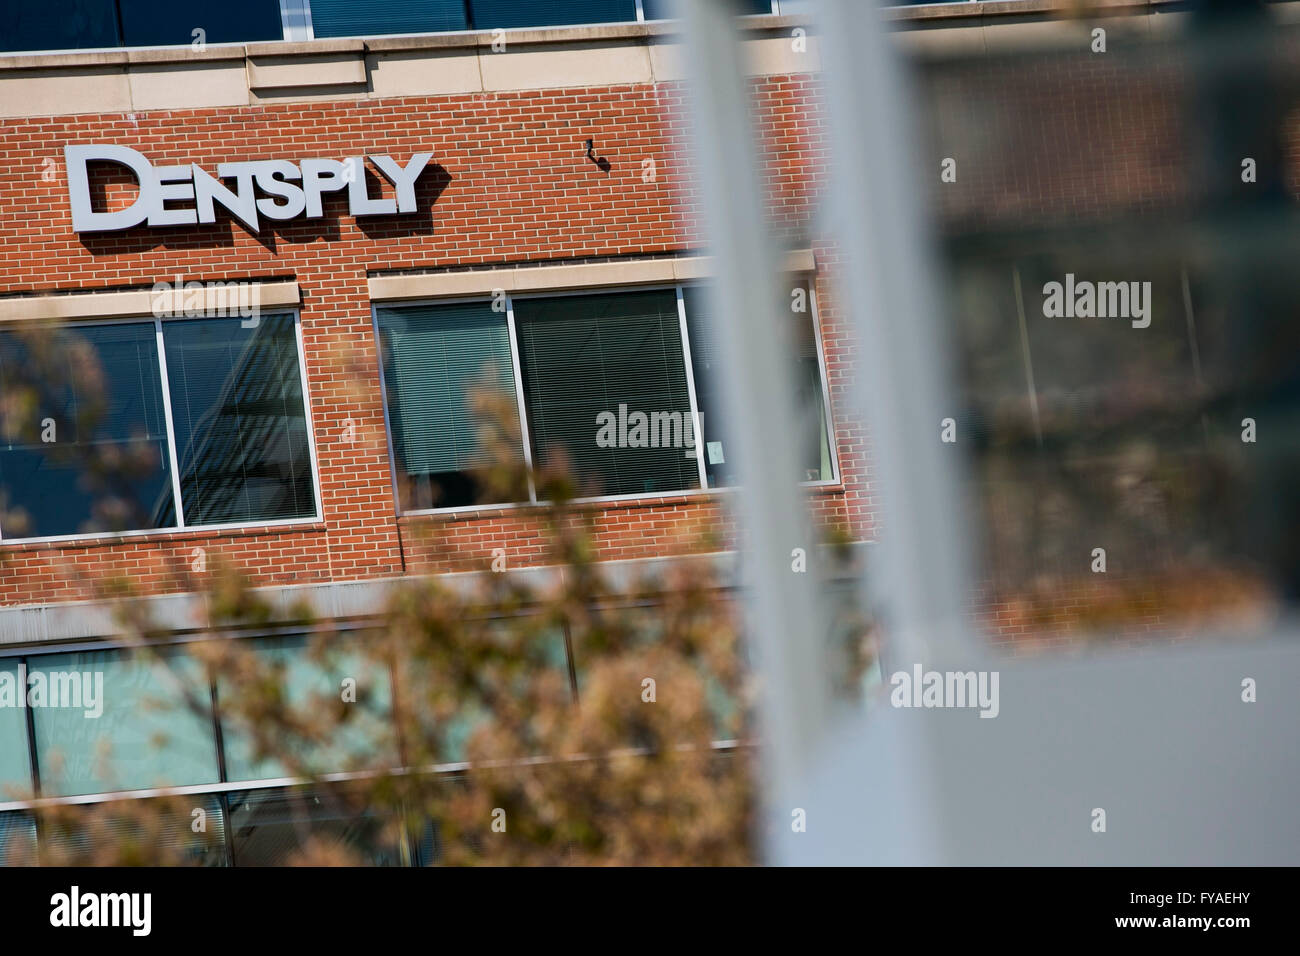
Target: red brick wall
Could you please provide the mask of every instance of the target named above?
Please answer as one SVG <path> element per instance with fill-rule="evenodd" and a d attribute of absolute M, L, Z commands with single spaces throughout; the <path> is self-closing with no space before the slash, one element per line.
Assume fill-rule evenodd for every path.
<path fill-rule="evenodd" d="M 299 285 L 310 406 L 319 462 L 323 516 L 315 525 L 228 532 L 183 531 L 107 541 L 0 545 L 0 604 L 19 604 L 84 598 L 86 577 L 129 572 L 157 591 L 177 590 L 203 547 L 207 563 L 220 552 L 266 584 L 364 578 L 418 569 L 454 570 L 481 567 L 495 547 L 505 547 L 511 567 L 542 563 L 542 547 L 527 509 L 400 519 L 395 513 L 366 277 L 372 272 L 668 253 L 699 248 L 697 196 L 685 181 L 685 123 L 677 84 L 6 120 L 0 122 L 0 295 L 138 288 L 181 274 L 188 280 L 295 278 Z M 225 216 L 215 225 L 77 235 L 71 228 L 61 147 L 77 142 L 127 144 L 157 164 L 195 162 L 213 174 L 222 161 L 388 154 L 404 162 L 413 152 L 432 150 L 435 157 L 417 186 L 418 215 L 353 220 L 343 193 L 326 194 L 324 219 L 264 224 L 256 237 Z M 754 84 L 767 139 L 767 181 L 774 230 L 789 242 L 806 242 L 822 153 L 820 111 L 812 79 L 772 76 Z M 733 530 L 717 494 L 596 506 L 597 543 L 604 558 L 645 557 L 698 549 L 701 529 L 725 548 Z M 862 431 L 846 425 L 836 439 L 849 490 L 819 490 L 812 495 L 819 520 L 865 533 L 869 528 Z M 843 342 L 844 321 L 821 280 L 818 285 L 832 402 L 839 422 L 852 363 Z M 93 180 L 111 202 L 130 202 L 129 186 L 102 173 Z M 587 137 L 611 166 L 605 173 L 583 155 Z M 422 531 L 435 529 L 438 545 L 424 544 Z M 646 158 L 654 160 L 654 177 L 644 176 Z"/>

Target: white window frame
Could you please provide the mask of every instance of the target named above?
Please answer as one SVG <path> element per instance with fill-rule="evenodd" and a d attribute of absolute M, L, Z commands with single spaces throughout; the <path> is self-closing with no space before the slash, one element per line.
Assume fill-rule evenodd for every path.
<path fill-rule="evenodd" d="M 411 308 L 493 301 L 489 293 L 404 300 L 372 300 L 371 309 L 389 459 L 394 511 L 399 516 L 449 515 L 525 508 L 550 503 L 538 498 L 531 475 L 532 455 L 528 415 L 523 389 L 514 312 L 515 293 L 504 290 L 508 335 L 510 340 L 516 409 L 520 421 L 524 460 L 530 471 L 529 500 L 403 510 L 398 481 L 398 465 L 388 405 L 388 396 L 378 318 L 378 310 Z M 738 491 L 738 485 L 709 486 L 705 464 L 703 431 L 695 428 L 701 421 L 684 304 L 684 289 L 699 283 L 675 281 L 668 282 L 520 292 L 518 298 L 530 299 L 671 290 L 675 292 L 694 435 L 699 487 L 654 493 L 641 492 L 575 497 L 574 503 L 608 503 L 699 497 Z M 831 478 L 799 481 L 801 488 L 836 488 L 842 483 L 819 316 L 816 300 L 814 273 L 801 273 L 798 277 L 808 285 L 811 321 L 813 325 L 823 408 L 832 471 Z"/>
<path fill-rule="evenodd" d="M 80 327 L 154 323 L 156 343 L 174 500 L 177 518 L 177 525 L 162 528 L 110 531 L 85 532 L 62 535 L 7 538 L 0 521 L 0 545 L 58 542 L 112 542 L 118 539 L 151 536 L 192 535 L 197 532 L 240 530 L 290 526 L 318 525 L 323 521 L 320 477 L 300 312 L 298 307 L 276 307 L 266 311 L 267 315 L 292 315 L 293 319 L 311 468 L 312 496 L 315 514 L 307 517 L 272 519 L 259 519 L 254 521 L 191 525 L 185 524 L 166 356 L 163 344 L 163 322 L 180 322 L 205 319 L 215 316 L 129 316 L 106 319 L 81 319 L 61 325 L 49 323 L 44 327 L 75 331 Z"/>

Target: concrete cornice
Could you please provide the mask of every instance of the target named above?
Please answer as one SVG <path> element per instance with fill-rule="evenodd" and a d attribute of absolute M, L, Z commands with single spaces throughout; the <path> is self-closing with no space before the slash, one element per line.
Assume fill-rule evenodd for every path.
<path fill-rule="evenodd" d="M 268 628 L 299 624 L 298 609 L 306 605 L 319 620 L 363 620 L 381 615 L 395 587 L 428 579 L 432 576 L 412 576 L 288 585 L 254 589 L 273 606 Z M 0 608 L 0 647 L 36 647 L 87 642 L 110 641 L 120 632 L 111 602 L 94 600 Z M 721 588 L 743 587 L 746 575 L 736 552 L 726 551 L 704 554 L 601 562 L 599 567 L 611 596 L 651 594 L 667 569 L 677 566 L 705 566 Z M 145 605 L 145 618 L 163 630 L 179 633 L 222 629 L 221 622 L 211 619 L 204 594 L 179 593 L 136 598 Z M 814 552 L 825 571 L 826 583 L 852 582 L 868 558 L 869 542 L 850 544 L 847 556 L 837 556 L 832 546 L 822 545 Z M 515 580 L 542 598 L 562 585 L 565 569 L 557 566 L 540 566 L 509 571 Z M 474 571 L 435 575 L 441 586 L 467 597 L 483 593 L 482 585 L 492 571 Z"/>
<path fill-rule="evenodd" d="M 330 100 L 357 100 L 653 83 L 681 80 L 677 22 L 653 22 L 505 31 L 505 51 L 493 49 L 498 38 L 490 31 L 210 46 L 200 53 L 185 47 L 0 55 L 0 118 L 129 113 Z M 1079 30 L 1092 19 L 1129 17 L 1131 32 L 1146 35 L 1154 14 L 1178 9 L 1177 0 L 1091 0 L 1086 15 L 1069 0 L 994 0 L 885 9 L 882 14 L 910 51 L 941 54 L 990 52 L 1005 45 L 1077 41 Z M 751 16 L 741 19 L 748 72 L 756 77 L 813 73 L 822 69 L 815 27 L 807 16 Z M 795 49 L 790 32 L 801 27 L 811 28 Z"/>
<path fill-rule="evenodd" d="M 184 314 L 187 306 L 186 297 L 195 293 L 170 289 L 158 291 L 138 289 L 62 294 L 28 295 L 0 298 L 0 323 L 24 322 L 64 321 L 88 318 L 108 319 L 141 316 Z M 299 303 L 298 282 L 291 280 L 247 281 L 259 310 L 294 307 Z M 193 306 L 209 312 L 230 306 L 228 284 L 241 280 L 223 280 L 218 284 L 204 285 L 202 305 L 194 298 Z M 240 303 L 237 296 L 233 301 L 237 307 Z"/>
<path fill-rule="evenodd" d="M 369 279 L 369 295 L 372 301 L 393 302 L 456 296 L 490 295 L 497 290 L 519 293 L 694 281 L 712 275 L 712 258 L 705 256 L 687 256 L 549 265 L 509 266 L 484 269 L 374 276 Z M 787 273 L 806 273 L 815 270 L 812 250 L 796 250 L 786 253 L 783 267 Z"/>

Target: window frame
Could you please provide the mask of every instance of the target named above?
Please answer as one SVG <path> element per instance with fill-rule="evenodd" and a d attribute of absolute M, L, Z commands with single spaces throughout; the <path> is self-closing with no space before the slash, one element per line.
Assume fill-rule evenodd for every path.
<path fill-rule="evenodd" d="M 178 315 L 158 316 L 149 314 L 99 319 L 89 318 L 60 323 L 42 321 L 29 326 L 74 331 L 80 327 L 153 323 L 167 435 L 169 464 L 177 524 L 171 527 L 109 531 L 82 532 L 65 535 L 6 537 L 0 520 L 0 548 L 17 544 L 102 541 L 110 543 L 118 539 L 157 535 L 192 535 L 200 532 L 242 530 L 320 524 L 323 520 L 320 477 L 300 311 L 299 306 L 283 306 L 266 310 L 266 315 L 292 315 L 293 320 L 311 471 L 314 516 L 194 525 L 185 523 L 178 458 L 163 334 L 163 323 L 219 318 L 241 320 L 239 316 Z"/>
<path fill-rule="evenodd" d="M 683 289 L 701 284 L 699 281 L 674 281 L 516 292 L 504 289 L 508 333 L 510 341 L 517 415 L 520 421 L 524 460 L 530 471 L 529 496 L 527 501 L 486 503 L 436 508 L 403 509 L 400 492 L 398 463 L 389 413 L 389 401 L 379 325 L 379 309 L 396 309 L 493 301 L 491 292 L 415 299 L 371 299 L 372 330 L 376 341 L 378 371 L 389 460 L 394 512 L 398 517 L 450 515 L 534 507 L 550 503 L 538 497 L 531 475 L 532 455 L 528 416 L 523 390 L 514 309 L 514 298 L 533 299 L 671 290 L 675 292 L 692 421 L 699 423 L 699 408 Z M 831 478 L 799 481 L 800 488 L 836 488 L 842 483 L 835 429 L 832 415 L 826 363 L 813 272 L 798 272 L 796 277 L 807 286 L 818 366 L 819 381 L 832 471 Z M 574 503 L 610 503 L 696 497 L 739 491 L 739 485 L 709 486 L 704 459 L 704 444 L 701 429 L 694 427 L 698 487 L 657 493 L 641 492 L 574 497 Z"/>

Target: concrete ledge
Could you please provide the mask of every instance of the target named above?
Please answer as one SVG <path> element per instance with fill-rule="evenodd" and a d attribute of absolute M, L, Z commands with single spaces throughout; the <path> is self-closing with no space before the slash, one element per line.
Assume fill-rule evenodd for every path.
<path fill-rule="evenodd" d="M 499 91 L 650 83 L 654 79 L 648 49 L 644 44 L 606 43 L 569 43 L 526 46 L 495 53 L 488 49 L 479 53 L 479 65 L 484 91 Z"/>
<path fill-rule="evenodd" d="M 493 51 L 494 34 L 482 31 L 409 36 L 258 43 L 209 47 L 199 54 L 188 47 L 49 53 L 0 57 L 0 118 L 109 113 L 367 98 L 452 95 L 470 93 L 670 82 L 682 79 L 679 22 L 656 22 L 505 31 L 505 51 Z M 890 8 L 880 12 L 903 46 L 922 55 L 961 55 L 998 52 L 1041 43 L 1072 46 L 1090 20 L 1151 37 L 1153 15 L 1178 9 L 1177 0 L 1093 0 L 1085 10 L 1066 0 L 993 0 Z M 817 36 L 811 31 L 804 48 L 796 51 L 791 35 L 796 28 L 816 29 L 807 15 L 745 17 L 740 20 L 747 73 L 753 76 L 804 74 L 821 70 Z M 1297 3 L 1275 4 L 1279 20 L 1296 19 Z"/>
<path fill-rule="evenodd" d="M 132 109 L 131 91 L 123 57 L 120 65 L 90 64 L 67 68 L 45 68 L 20 71 L 0 71 L 0 117 L 19 117 L 67 114 L 71 112 L 88 113 L 126 113 Z"/>
<path fill-rule="evenodd" d="M 479 593 L 492 571 L 469 572 L 294 585 L 254 589 L 274 606 L 272 627 L 296 623 L 291 610 L 305 604 L 319 620 L 362 619 L 382 613 L 395 587 L 436 579 L 440 585 L 469 598 Z M 76 642 L 110 641 L 119 633 L 112 603 L 103 601 L 81 601 L 56 604 L 0 608 L 0 646 L 34 646 L 51 653 Z M 665 569 L 682 565 L 705 566 L 722 588 L 744 586 L 745 571 L 736 552 L 724 551 L 705 554 L 601 562 L 599 566 L 612 595 L 638 594 L 662 581 Z M 145 618 L 162 630 L 182 632 L 221 627 L 221 623 L 210 619 L 205 596 L 196 592 L 136 598 L 144 606 Z M 828 545 L 817 548 L 815 561 L 828 570 L 824 577 L 828 585 L 855 580 L 868 558 L 870 543 L 851 544 L 849 560 L 844 564 L 833 557 Z M 513 580 L 544 596 L 562 584 L 564 569 L 553 565 L 509 570 Z"/>
<path fill-rule="evenodd" d="M 306 88 L 326 86 L 366 85 L 367 73 L 363 47 L 355 50 L 336 52 L 314 52 L 309 55 L 249 55 L 247 72 L 249 91 L 270 88 Z"/>
<path fill-rule="evenodd" d="M 248 102 L 247 75 L 242 60 L 228 60 L 216 63 L 180 63 L 168 65 L 151 64 L 135 66 L 128 73 L 131 107 L 136 110 L 191 109 L 244 105 Z"/>
<path fill-rule="evenodd" d="M 492 294 L 496 289 L 511 292 L 548 291 L 690 281 L 706 278 L 712 274 L 712 258 L 704 256 L 685 257 L 544 266 L 522 266 L 468 271 L 371 277 L 368 282 L 371 301 L 395 301 Z M 784 268 L 788 273 L 814 272 L 815 262 L 811 249 L 786 253 Z"/>
<path fill-rule="evenodd" d="M 17 297 L 0 299 L 0 323 L 15 322 L 153 316 L 156 306 L 167 313 L 183 313 L 187 304 L 185 297 L 190 293 L 164 292 L 157 296 L 148 288 L 122 291 Z M 257 291 L 258 305 L 264 311 L 271 308 L 296 306 L 300 300 L 297 281 L 252 282 Z M 211 312 L 222 307 L 221 292 L 214 288 L 205 288 L 204 308 Z"/>

